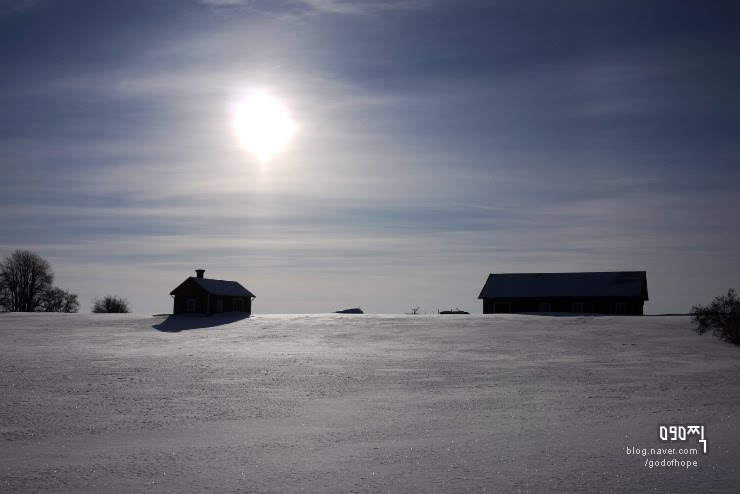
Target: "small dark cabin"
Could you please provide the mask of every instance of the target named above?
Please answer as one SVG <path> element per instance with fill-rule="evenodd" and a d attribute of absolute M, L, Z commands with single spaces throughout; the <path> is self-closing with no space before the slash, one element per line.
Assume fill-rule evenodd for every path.
<path fill-rule="evenodd" d="M 255 296 L 238 282 L 203 278 L 205 270 L 197 269 L 195 277 L 189 277 L 169 294 L 174 298 L 173 314 L 194 313 L 210 314 L 228 312 L 239 312 L 251 314 L 251 303 Z"/>
<path fill-rule="evenodd" d="M 524 313 L 561 312 L 607 314 L 642 315 L 644 302 L 648 300 L 646 271 L 629 271 L 623 272 L 538 273 L 490 274 L 478 298 L 483 300 L 483 314 L 504 313 Z"/>

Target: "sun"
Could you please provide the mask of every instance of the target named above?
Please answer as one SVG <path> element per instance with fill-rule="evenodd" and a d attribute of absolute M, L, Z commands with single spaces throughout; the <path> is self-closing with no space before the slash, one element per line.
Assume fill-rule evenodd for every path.
<path fill-rule="evenodd" d="M 295 132 L 295 124 L 286 106 L 278 99 L 272 96 L 265 91 L 255 91 L 241 98 L 233 107 L 233 119 L 234 129 L 240 144 L 263 164 L 269 162 L 274 156 L 287 148 Z"/>

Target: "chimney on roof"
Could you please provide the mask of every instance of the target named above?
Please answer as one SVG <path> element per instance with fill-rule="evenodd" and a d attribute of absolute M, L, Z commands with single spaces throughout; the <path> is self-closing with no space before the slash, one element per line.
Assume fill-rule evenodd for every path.
<path fill-rule="evenodd" d="M 203 269 L 196 269 L 197 278 L 203 278 L 204 276 L 205 270 Z"/>

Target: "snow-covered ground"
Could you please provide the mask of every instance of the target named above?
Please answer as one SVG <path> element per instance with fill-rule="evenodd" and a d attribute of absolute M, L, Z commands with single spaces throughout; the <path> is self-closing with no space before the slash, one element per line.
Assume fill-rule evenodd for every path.
<path fill-rule="evenodd" d="M 0 314 L 0 492 L 453 492 L 738 492 L 740 482 L 740 350 L 709 335 L 696 336 L 687 317 L 398 316 L 363 315 L 256 316 L 236 321 L 216 317 L 178 319 L 127 315 Z M 708 449 L 706 456 L 694 437 L 686 443 L 660 443 L 658 424 L 704 424 Z M 650 466 L 666 459 L 697 466 Z M 673 453 L 652 453 L 650 448 L 676 448 Z M 678 455 L 678 448 L 698 448 L 700 452 Z"/>

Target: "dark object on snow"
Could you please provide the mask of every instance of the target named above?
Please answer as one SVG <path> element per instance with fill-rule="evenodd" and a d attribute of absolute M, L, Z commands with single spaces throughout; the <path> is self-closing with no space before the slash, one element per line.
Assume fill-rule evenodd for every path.
<path fill-rule="evenodd" d="M 624 272 L 539 273 L 490 274 L 478 298 L 483 300 L 483 314 L 498 313 L 565 312 L 607 314 L 642 315 L 644 302 L 648 300 L 646 271 Z"/>
<path fill-rule="evenodd" d="M 196 277 L 189 277 L 169 294 L 174 298 L 173 314 L 193 313 L 210 314 L 228 312 L 237 312 L 251 314 L 251 302 L 257 297 L 237 282 L 204 278 L 204 270 L 198 268 Z"/>
<path fill-rule="evenodd" d="M 440 311 L 439 314 L 450 315 L 467 315 L 470 313 L 456 308 L 455 310 L 450 310 Z"/>
<path fill-rule="evenodd" d="M 364 312 L 360 309 L 362 308 L 350 308 L 352 309 L 347 309 L 334 312 L 337 314 L 364 314 Z"/>
<path fill-rule="evenodd" d="M 727 296 L 719 296 L 714 299 L 710 305 L 706 306 L 697 305 L 692 307 L 690 313 L 692 317 L 692 321 L 697 324 L 696 333 L 703 334 L 711 329 L 714 335 L 726 341 L 736 345 L 740 345 L 740 301 L 734 289 L 729 289 Z"/>

